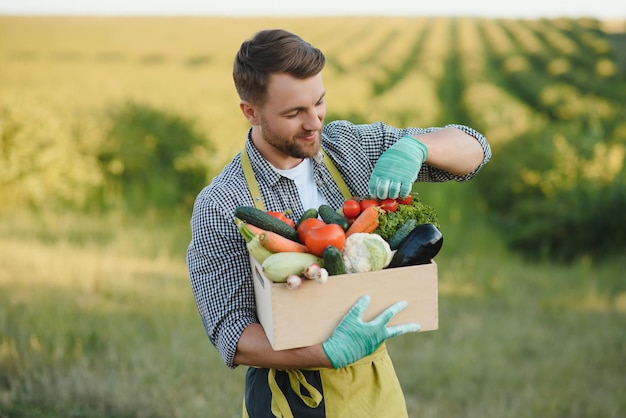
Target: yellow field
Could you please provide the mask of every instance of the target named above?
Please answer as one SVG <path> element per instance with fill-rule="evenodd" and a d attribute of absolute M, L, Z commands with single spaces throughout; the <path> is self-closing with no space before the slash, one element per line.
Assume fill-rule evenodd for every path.
<path fill-rule="evenodd" d="M 231 75 L 231 62 L 241 42 L 260 28 L 282 27 L 297 33 L 327 53 L 327 66 L 324 72 L 329 117 L 355 117 L 364 122 L 383 120 L 393 125 L 429 126 L 459 121 L 452 108 L 462 106 L 473 124 L 496 145 L 545 122 L 545 115 L 511 91 L 507 91 L 490 76 L 486 59 L 491 53 L 506 63 L 499 73 L 503 78 L 533 72 L 559 74 L 573 70 L 573 60 L 591 44 L 599 57 L 591 76 L 610 80 L 618 71 L 614 62 L 604 56 L 609 46 L 600 33 L 593 31 L 600 23 L 590 20 L 555 20 L 545 26 L 539 21 L 433 18 L 292 18 L 288 19 L 180 18 L 64 18 L 0 17 L 0 130 L 3 134 L 5 155 L 0 156 L 0 182 L 7 200 L 0 207 L 39 204 L 59 196 L 70 201 L 85 199 L 86 192 L 103 181 L 93 153 L 101 147 L 109 122 L 107 112 L 128 100 L 190 118 L 218 151 L 207 163 L 218 168 L 243 146 L 247 123 L 240 114 Z M 584 92 L 579 85 L 557 82 L 541 96 L 566 119 L 597 112 L 599 118 L 613 118 L 614 101 Z M 548 60 L 545 68 L 534 67 L 527 59 L 528 54 L 553 54 L 550 50 L 560 51 L 558 56 Z M 559 31 L 577 28 L 588 31 L 579 45 Z M 456 84 L 463 88 L 443 103 L 441 88 Z M 450 74 L 449 60 L 458 56 L 457 67 Z"/>
<path fill-rule="evenodd" d="M 218 165 L 240 150 L 248 124 L 240 114 L 231 75 L 232 59 L 241 42 L 261 28 L 282 27 L 298 32 L 313 42 L 329 47 L 331 61 L 335 52 L 343 59 L 367 59 L 368 50 L 342 52 L 343 41 L 333 34 L 339 26 L 344 37 L 357 36 L 375 20 L 311 20 L 155 18 L 151 19 L 61 18 L 5 18 L 0 18 L 0 130 L 11 136 L 4 147 L 9 153 L 1 157 L 0 182 L 7 198 L 3 206 L 33 202 L 38 204 L 57 195 L 76 202 L 82 200 L 86 191 L 102 181 L 92 152 L 101 145 L 108 121 L 105 116 L 109 109 L 126 101 L 133 101 L 183 115 L 196 121 L 198 127 L 219 149 L 215 160 Z M 328 98 L 331 107 L 341 98 L 344 108 L 352 106 L 363 108 L 368 106 L 367 86 L 358 74 L 333 75 L 331 65 L 328 79 L 336 79 Z M 383 34 L 397 23 L 385 22 Z M 340 112 L 343 106 L 334 106 Z"/>
<path fill-rule="evenodd" d="M 235 152 L 242 143 L 247 124 L 238 112 L 238 100 L 232 82 L 232 60 L 241 42 L 258 30 L 269 27 L 282 27 L 295 31 L 311 42 L 327 50 L 330 59 L 353 71 L 355 60 L 367 60 L 368 49 L 357 51 L 345 48 L 350 37 L 360 38 L 360 32 L 374 24 L 376 20 L 352 19 L 344 21 L 340 19 L 308 20 L 164 18 L 141 19 L 57 18 L 2 18 L 0 53 L 2 68 L 0 75 L 3 87 L 0 106 L 18 115 L 30 108 L 37 125 L 50 126 L 53 135 L 72 123 L 66 120 L 73 117 L 77 120 L 96 116 L 110 105 L 122 100 L 136 100 L 195 118 L 214 141 L 225 143 L 224 155 Z M 341 75 L 334 74 L 332 64 L 328 69 L 330 107 L 342 96 L 344 104 L 351 102 L 358 107 L 367 105 L 369 80 L 364 84 L 359 72 Z M 388 51 L 388 65 L 392 66 L 402 58 L 404 41 L 398 43 L 398 52 Z M 395 26 L 402 27 L 408 22 L 385 21 L 383 28 L 377 30 L 384 35 Z M 360 44 L 369 47 L 369 38 L 377 36 L 375 28 Z M 332 35 L 340 25 L 342 31 L 339 37 Z M 344 97 L 349 92 L 358 95 L 349 100 Z"/>

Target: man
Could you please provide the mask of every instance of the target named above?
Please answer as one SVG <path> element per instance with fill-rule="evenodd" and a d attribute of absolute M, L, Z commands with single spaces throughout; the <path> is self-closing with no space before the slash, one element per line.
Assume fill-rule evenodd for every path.
<path fill-rule="evenodd" d="M 192 288 L 207 335 L 230 368 L 248 364 L 243 417 L 400 417 L 407 416 L 404 398 L 384 343 L 387 338 L 420 329 L 418 323 L 386 327 L 387 322 L 406 305 L 401 301 L 391 306 L 375 321 L 366 324 L 360 319 L 368 304 L 368 295 L 359 301 L 325 342 L 309 347 L 278 351 L 273 350 L 256 316 L 253 284 L 246 246 L 234 223 L 234 211 L 237 206 L 253 206 L 255 202 L 250 191 L 258 187 L 265 210 L 277 211 L 292 210 L 295 220 L 306 210 L 326 203 L 337 209 L 345 199 L 328 168 L 333 163 L 352 195 L 396 198 L 408 196 L 414 181 L 463 181 L 471 179 L 489 159 L 492 152 L 484 137 L 473 129 L 460 125 L 425 129 L 415 128 L 399 129 L 380 123 L 356 125 L 346 121 L 336 121 L 324 125 L 326 94 L 321 74 L 325 61 L 323 53 L 297 36 L 284 30 L 265 30 L 243 43 L 234 62 L 233 75 L 242 113 L 251 125 L 245 147 L 197 197 L 191 222 L 192 239 L 188 249 L 188 264 Z M 243 174 L 248 166 L 253 176 Z"/>

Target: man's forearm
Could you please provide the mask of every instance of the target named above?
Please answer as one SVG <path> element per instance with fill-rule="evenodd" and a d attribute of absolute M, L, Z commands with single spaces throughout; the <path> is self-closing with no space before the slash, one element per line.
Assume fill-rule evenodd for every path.
<path fill-rule="evenodd" d="M 282 369 L 297 369 L 321 367 L 332 368 L 332 364 L 326 355 L 321 344 L 308 347 L 277 351 L 273 350 L 260 324 L 252 324 L 245 329 L 240 338 L 234 360 L 235 364 L 260 367 Z"/>
<path fill-rule="evenodd" d="M 433 167 L 442 169 L 456 175 L 462 176 L 470 173 L 480 166 L 485 156 L 481 144 L 472 136 L 458 129 L 450 127 L 420 135 L 413 136 L 428 147 L 428 156 L 425 163 Z"/>

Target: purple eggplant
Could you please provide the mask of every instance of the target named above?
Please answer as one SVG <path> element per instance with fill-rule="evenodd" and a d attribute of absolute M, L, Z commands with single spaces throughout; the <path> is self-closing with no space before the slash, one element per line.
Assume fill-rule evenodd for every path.
<path fill-rule="evenodd" d="M 411 231 L 407 237 L 401 242 L 390 263 L 388 268 L 428 264 L 438 254 L 443 244 L 443 235 L 433 223 L 426 223 L 419 225 Z"/>

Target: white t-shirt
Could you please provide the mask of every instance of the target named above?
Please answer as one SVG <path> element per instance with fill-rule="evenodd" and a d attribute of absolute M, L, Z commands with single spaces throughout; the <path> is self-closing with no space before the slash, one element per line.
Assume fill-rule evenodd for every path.
<path fill-rule="evenodd" d="M 305 210 L 312 208 L 319 208 L 320 205 L 327 204 L 327 202 L 323 195 L 320 193 L 315 183 L 313 176 L 313 169 L 311 159 L 305 158 L 300 164 L 293 168 L 285 170 L 276 169 L 280 174 L 294 181 L 296 185 L 303 208 Z"/>

